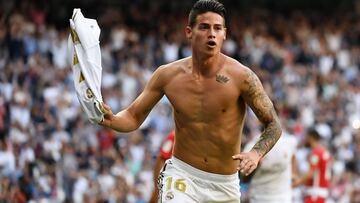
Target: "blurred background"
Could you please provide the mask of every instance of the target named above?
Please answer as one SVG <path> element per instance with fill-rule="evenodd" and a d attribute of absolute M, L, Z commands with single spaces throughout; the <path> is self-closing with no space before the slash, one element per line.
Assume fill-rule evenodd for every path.
<path fill-rule="evenodd" d="M 102 91 L 105 102 L 116 112 L 130 104 L 143 88 L 152 73 L 158 66 L 190 55 L 191 51 L 184 34 L 188 13 L 195 1 L 141 0 L 124 1 L 120 0 L 91 0 L 73 1 L 51 0 L 0 0 L 0 202 L 133 202 L 140 203 L 147 202 L 152 190 L 152 169 L 161 141 L 173 127 L 171 108 L 166 98 L 162 99 L 138 131 L 122 135 L 90 123 L 81 109 L 75 93 L 67 48 L 67 41 L 69 33 L 69 20 L 73 8 L 80 8 L 86 17 L 97 19 L 101 30 L 101 43 L 103 74 Z M 248 66 L 257 73 L 276 107 L 286 133 L 290 134 L 298 140 L 297 159 L 300 173 L 307 171 L 306 155 L 308 151 L 303 142 L 306 129 L 316 127 L 333 157 L 331 195 L 328 202 L 360 202 L 360 0 L 320 0 L 316 1 L 302 0 L 223 0 L 228 12 L 227 20 L 228 36 L 223 48 L 223 52 Z M 261 130 L 254 114 L 248 113 L 242 141 L 244 145 Z M 302 188 L 295 191 L 295 202 L 302 202 Z M 247 189 L 243 187 L 243 202 L 247 201 Z"/>

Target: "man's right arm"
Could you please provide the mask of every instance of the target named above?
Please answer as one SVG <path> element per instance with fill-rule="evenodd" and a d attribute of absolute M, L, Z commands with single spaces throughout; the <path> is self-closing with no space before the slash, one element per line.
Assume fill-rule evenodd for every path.
<path fill-rule="evenodd" d="M 121 111 L 114 115 L 111 110 L 110 107 L 105 104 L 103 105 L 105 114 L 104 119 L 100 124 L 105 127 L 108 127 L 120 132 L 129 132 L 137 129 L 141 125 L 152 109 L 161 98 L 164 94 L 163 89 L 165 82 L 162 76 L 161 76 L 165 68 L 159 67 L 154 73 L 142 92 L 129 107 Z"/>

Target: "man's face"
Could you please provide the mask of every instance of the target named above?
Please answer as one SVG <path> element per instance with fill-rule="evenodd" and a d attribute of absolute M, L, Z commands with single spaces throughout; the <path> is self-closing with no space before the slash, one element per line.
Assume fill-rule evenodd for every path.
<path fill-rule="evenodd" d="M 224 25 L 224 20 L 222 16 L 216 13 L 211 12 L 207 12 L 197 16 L 195 25 L 192 27 L 187 26 L 186 30 L 186 34 L 192 45 L 192 47 L 199 51 L 209 55 L 213 55 L 220 52 L 223 42 L 226 37 L 226 29 Z"/>
<path fill-rule="evenodd" d="M 304 144 L 306 148 L 311 148 L 311 145 L 310 145 L 312 138 L 308 135 L 307 135 L 304 141 Z"/>

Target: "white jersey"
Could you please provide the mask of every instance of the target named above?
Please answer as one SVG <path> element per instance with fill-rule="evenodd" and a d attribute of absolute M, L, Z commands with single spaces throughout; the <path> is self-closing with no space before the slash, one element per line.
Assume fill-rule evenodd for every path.
<path fill-rule="evenodd" d="M 69 36 L 68 44 L 74 79 L 74 83 L 78 99 L 83 109 L 92 123 L 98 123 L 102 121 L 104 114 L 101 109 L 102 96 L 101 93 L 101 79 L 102 75 L 101 56 L 99 41 L 100 32 L 101 32 L 96 20 L 87 18 L 85 18 L 79 9 L 74 9 L 72 19 L 70 19 L 71 36 Z"/>
<path fill-rule="evenodd" d="M 292 176 L 291 159 L 294 154 L 297 147 L 297 139 L 287 134 L 283 134 L 278 141 L 274 146 L 264 157 L 260 162 L 252 178 L 249 186 L 250 190 L 250 203 L 260 203 L 264 202 L 269 203 L 273 202 L 290 203 L 292 196 L 291 180 Z M 254 138 L 245 148 L 246 152 L 250 150 L 256 142 Z"/>

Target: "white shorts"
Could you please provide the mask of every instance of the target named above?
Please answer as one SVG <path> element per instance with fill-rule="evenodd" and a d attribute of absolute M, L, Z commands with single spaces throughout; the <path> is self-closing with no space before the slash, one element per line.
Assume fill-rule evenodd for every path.
<path fill-rule="evenodd" d="M 261 194 L 257 194 L 256 196 L 252 196 L 250 193 L 250 203 L 290 203 L 292 202 L 291 193 L 289 195 L 277 196 L 276 195 L 270 196 L 272 195 L 266 196 L 267 195 L 261 196 Z"/>
<path fill-rule="evenodd" d="M 211 203 L 221 202 L 224 203 L 240 203 L 240 191 L 239 178 L 237 173 L 230 175 L 223 175 L 210 173 L 197 169 L 182 161 L 174 157 L 170 158 L 172 159 L 167 160 L 160 172 L 158 180 L 159 196 L 159 203 L 171 202 L 172 203 L 204 203 L 202 202 Z"/>

